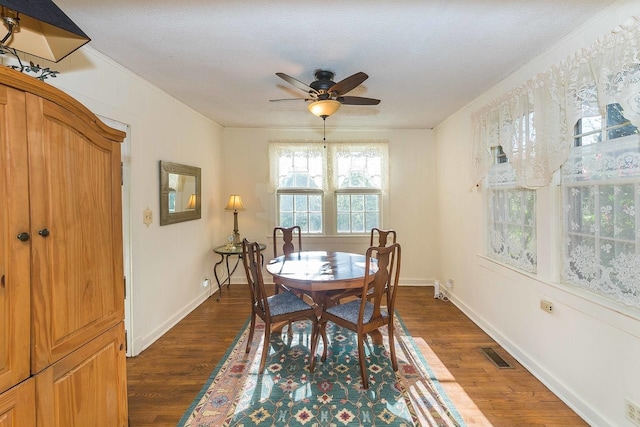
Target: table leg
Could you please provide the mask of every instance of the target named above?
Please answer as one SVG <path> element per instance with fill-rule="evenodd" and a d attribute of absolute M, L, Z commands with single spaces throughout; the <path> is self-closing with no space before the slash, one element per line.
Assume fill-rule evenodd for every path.
<path fill-rule="evenodd" d="M 220 301 L 220 296 L 222 291 L 222 287 L 217 273 L 217 268 L 224 260 L 224 255 L 220 255 L 221 259 L 215 264 L 213 269 L 214 275 L 215 278 L 218 285 L 219 291 L 217 298 L 217 301 Z"/>
<path fill-rule="evenodd" d="M 238 254 L 221 254 L 221 259 L 214 266 L 214 275 L 219 288 L 219 293 L 217 299 L 219 301 L 222 293 L 222 289 L 226 282 L 228 291 L 230 291 L 231 277 L 237 269 L 241 256 Z M 227 274 L 226 278 L 221 282 L 217 272 L 217 267 L 225 261 L 225 266 Z M 235 264 L 231 270 L 229 262 L 229 257 L 233 255 L 237 256 Z"/>

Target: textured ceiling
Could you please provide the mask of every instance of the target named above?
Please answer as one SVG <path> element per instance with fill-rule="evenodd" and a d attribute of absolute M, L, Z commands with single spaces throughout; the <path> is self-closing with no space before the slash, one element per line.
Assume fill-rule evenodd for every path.
<path fill-rule="evenodd" d="M 378 106 L 342 106 L 338 112 L 327 120 L 327 127 L 358 128 L 431 128 L 540 53 L 614 1 L 608 0 L 467 0 L 380 1 L 360 0 L 343 1 L 287 0 L 262 1 L 209 0 L 54 0 L 92 40 L 89 45 L 224 127 L 306 128 L 322 126 L 322 121 L 308 112 L 304 101 L 268 102 L 272 99 L 305 96 L 304 92 L 294 88 L 274 74 L 280 71 L 308 84 L 314 80 L 314 69 L 327 69 L 335 72 L 335 82 L 362 70 L 370 78 L 348 94 L 382 99 Z"/>

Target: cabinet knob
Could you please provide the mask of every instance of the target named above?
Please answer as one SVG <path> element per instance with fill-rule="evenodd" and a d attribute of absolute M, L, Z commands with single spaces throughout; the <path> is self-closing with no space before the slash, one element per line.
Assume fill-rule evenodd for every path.
<path fill-rule="evenodd" d="M 45 228 L 38 231 L 38 234 L 43 237 L 47 237 L 50 233 L 48 229 L 46 228 Z"/>
<path fill-rule="evenodd" d="M 25 242 L 29 240 L 30 236 L 27 232 L 22 232 L 17 235 L 17 237 L 20 241 Z"/>

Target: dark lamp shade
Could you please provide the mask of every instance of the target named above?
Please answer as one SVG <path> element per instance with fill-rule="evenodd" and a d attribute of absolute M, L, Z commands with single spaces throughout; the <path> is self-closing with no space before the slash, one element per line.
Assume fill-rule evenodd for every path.
<path fill-rule="evenodd" d="M 13 34 L 5 41 L 5 46 L 32 55 L 55 62 L 59 61 L 82 46 L 90 41 L 89 37 L 65 14 L 50 0 L 0 0 L 0 6 L 18 12 L 19 23 Z M 3 29 L 8 32 L 8 28 L 4 22 L 0 29 L 0 38 L 4 37 Z"/>

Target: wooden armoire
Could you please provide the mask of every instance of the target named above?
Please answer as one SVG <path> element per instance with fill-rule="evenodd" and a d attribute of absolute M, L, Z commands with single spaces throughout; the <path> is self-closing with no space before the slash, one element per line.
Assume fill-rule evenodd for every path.
<path fill-rule="evenodd" d="M 127 425 L 126 354 L 124 332 L 124 283 L 123 274 L 120 145 L 126 135 L 107 126 L 81 104 L 63 92 L 28 75 L 0 66 L 0 426 L 123 427 Z"/>

